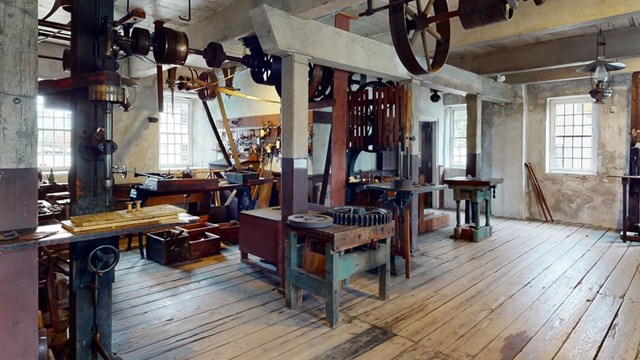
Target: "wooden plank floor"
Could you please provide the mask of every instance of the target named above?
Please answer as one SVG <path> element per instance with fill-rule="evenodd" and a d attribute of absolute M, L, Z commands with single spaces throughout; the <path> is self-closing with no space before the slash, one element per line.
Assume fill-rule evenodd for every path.
<path fill-rule="evenodd" d="M 341 297 L 341 326 L 332 331 L 324 323 L 324 301 L 307 294 L 300 310 L 286 310 L 283 297 L 276 291 L 276 280 L 273 276 L 240 263 L 237 247 L 226 247 L 221 255 L 172 267 L 166 267 L 139 258 L 137 251 L 123 253 L 117 269 L 113 301 L 113 348 L 124 359 L 515 359 L 638 359 L 640 340 L 640 244 L 623 244 L 615 231 L 568 224 L 533 222 L 497 218 L 494 223 L 494 236 L 477 243 L 449 239 L 451 227 L 421 236 L 420 249 L 413 258 L 412 278 L 392 277 L 391 299 L 385 303 L 376 299 L 377 275 L 367 274 L 353 277 Z"/>

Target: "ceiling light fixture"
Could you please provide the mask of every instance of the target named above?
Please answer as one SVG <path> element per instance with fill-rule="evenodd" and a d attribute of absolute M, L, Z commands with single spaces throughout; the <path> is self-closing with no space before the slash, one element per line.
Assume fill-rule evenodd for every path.
<path fill-rule="evenodd" d="M 441 100 L 441 96 L 439 95 L 437 90 L 432 89 L 432 95 L 430 96 L 430 100 L 434 103 L 436 103 L 440 101 Z"/>
<path fill-rule="evenodd" d="M 589 92 L 589 94 L 596 104 L 603 104 L 613 93 L 610 87 L 611 81 L 610 71 L 616 71 L 626 68 L 626 64 L 620 62 L 606 61 L 606 43 L 604 35 L 601 29 L 597 35 L 596 50 L 596 60 L 585 66 L 576 70 L 580 72 L 590 73 L 592 88 Z"/>

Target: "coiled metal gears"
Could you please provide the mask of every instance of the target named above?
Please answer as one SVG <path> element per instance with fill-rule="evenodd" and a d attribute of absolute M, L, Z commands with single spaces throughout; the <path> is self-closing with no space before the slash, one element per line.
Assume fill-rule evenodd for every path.
<path fill-rule="evenodd" d="M 366 206 L 342 206 L 338 207 L 334 207 L 327 210 L 327 215 L 332 216 L 334 224 L 357 226 L 375 226 L 390 223 L 392 220 L 392 215 L 390 211 L 386 209 Z"/>

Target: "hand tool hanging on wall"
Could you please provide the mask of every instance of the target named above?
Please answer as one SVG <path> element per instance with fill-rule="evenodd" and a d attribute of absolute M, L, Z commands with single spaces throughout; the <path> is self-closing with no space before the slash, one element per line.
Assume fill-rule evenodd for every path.
<path fill-rule="evenodd" d="M 446 63 L 449 51 L 451 38 L 450 19 L 458 17 L 464 29 L 471 29 L 511 19 L 518 6 L 518 0 L 459 0 L 457 10 L 449 11 L 447 0 L 415 0 L 415 7 L 410 5 L 414 0 L 390 0 L 388 5 L 376 8 L 373 7 L 373 0 L 368 0 L 366 10 L 358 16 L 369 16 L 380 11 L 388 10 L 391 35 L 396 53 L 407 70 L 413 74 L 418 75 L 436 72 Z M 545 0 L 535 0 L 536 5 L 542 5 Z M 426 68 L 422 66 L 423 61 L 421 57 L 426 58 Z M 425 7 L 421 5 L 426 1 Z M 413 49 L 419 49 L 416 53 Z"/>

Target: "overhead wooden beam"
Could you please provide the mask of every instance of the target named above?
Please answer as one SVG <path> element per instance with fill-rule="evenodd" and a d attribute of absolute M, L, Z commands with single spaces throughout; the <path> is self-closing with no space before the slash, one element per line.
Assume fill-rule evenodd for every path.
<path fill-rule="evenodd" d="M 580 66 L 571 66 L 567 67 L 543 70 L 526 72 L 515 73 L 506 75 L 506 83 L 513 84 L 521 84 L 538 83 L 563 80 L 568 80 L 585 78 L 589 78 L 591 74 L 584 73 L 580 73 L 576 71 Z M 640 58 L 636 58 L 632 59 L 625 59 L 624 62 L 628 65 L 624 70 L 612 72 L 613 75 L 628 73 L 636 71 L 640 71 Z"/>
<path fill-rule="evenodd" d="M 481 75 L 506 74 L 515 72 L 548 69 L 573 65 L 581 65 L 593 61 L 596 55 L 595 47 L 597 35 L 592 34 L 548 41 L 505 49 L 498 50 L 477 56 L 460 54 L 450 56 L 448 61 L 451 64 Z M 636 41 L 640 36 L 640 28 L 630 27 L 604 33 L 607 45 L 606 50 L 607 58 L 617 58 L 622 59 L 640 56 L 640 41 Z"/>
<path fill-rule="evenodd" d="M 469 46 L 488 45 L 519 38 L 524 34 L 531 35 L 541 35 L 593 25 L 600 24 L 617 19 L 631 17 L 640 15 L 640 1 L 631 0 L 604 1 L 600 0 L 564 0 L 560 1 L 547 1 L 541 6 L 535 6 L 534 1 L 519 2 L 519 7 L 511 21 L 499 23 L 472 30 L 464 30 L 458 19 L 452 21 L 452 35 L 451 43 L 452 49 L 459 49 Z"/>
<path fill-rule="evenodd" d="M 265 53 L 281 56 L 294 53 L 310 57 L 313 63 L 362 74 L 398 81 L 416 78 L 439 89 L 462 94 L 471 93 L 480 95 L 484 100 L 500 102 L 512 102 L 514 92 L 510 86 L 446 64 L 438 73 L 417 77 L 411 74 L 403 67 L 392 46 L 328 26 L 315 21 L 301 19 L 280 10 L 264 5 L 251 11 L 251 18 L 256 32 Z"/>
<path fill-rule="evenodd" d="M 249 14 L 251 10 L 264 4 L 306 19 L 319 17 L 329 13 L 336 12 L 344 8 L 361 2 L 361 0 L 307 0 L 303 1 L 295 0 L 240 0 L 225 8 L 213 15 L 194 23 L 186 31 L 189 38 L 191 47 L 201 48 L 206 46 L 210 41 L 221 42 L 239 38 L 254 31 Z"/>

